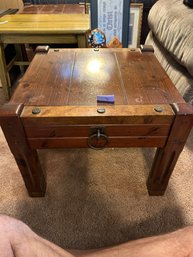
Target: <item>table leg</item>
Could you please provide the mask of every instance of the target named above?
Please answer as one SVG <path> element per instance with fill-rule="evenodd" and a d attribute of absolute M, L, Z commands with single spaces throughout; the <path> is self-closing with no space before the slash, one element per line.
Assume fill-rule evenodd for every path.
<path fill-rule="evenodd" d="M 79 48 L 86 48 L 87 46 L 86 40 L 86 36 L 83 34 L 79 34 L 81 35 L 77 35 L 78 47 Z"/>
<path fill-rule="evenodd" d="M 5 55 L 4 50 L 4 44 L 2 43 L 0 43 L 0 77 L 4 93 L 6 99 L 8 100 L 10 97 L 10 80 L 6 65 Z"/>
<path fill-rule="evenodd" d="M 20 115 L 22 111 L 23 107 L 22 105 L 17 106 L 15 105 L 4 105 L 0 111 L 0 124 L 1 126 L 10 149 L 14 156 L 23 178 L 27 189 L 30 196 L 35 197 L 40 197 L 45 195 L 46 185 L 45 177 L 40 164 L 38 156 L 36 150 L 31 149 L 28 143 L 21 119 L 20 120 Z"/>
<path fill-rule="evenodd" d="M 25 44 L 15 44 L 14 46 L 16 51 L 16 55 L 17 61 L 16 60 L 17 65 L 19 65 L 21 73 L 22 74 L 24 74 L 27 68 L 29 62 L 26 49 Z M 19 62 L 20 64 L 20 65 L 18 64 Z"/>
<path fill-rule="evenodd" d="M 171 175 L 180 154 L 183 149 L 189 134 L 193 125 L 193 107 L 187 104 L 179 104 L 176 109 L 176 116 L 173 124 L 165 147 L 157 149 L 152 167 L 147 182 L 147 186 L 149 195 L 163 195 L 166 189 Z"/>
<path fill-rule="evenodd" d="M 23 55 L 22 46 L 21 44 L 15 44 L 14 47 L 15 47 L 17 60 L 22 62 L 23 61 L 24 61 Z M 21 74 L 24 74 L 25 71 L 24 66 L 20 65 L 19 68 L 20 66 L 20 70 Z"/>

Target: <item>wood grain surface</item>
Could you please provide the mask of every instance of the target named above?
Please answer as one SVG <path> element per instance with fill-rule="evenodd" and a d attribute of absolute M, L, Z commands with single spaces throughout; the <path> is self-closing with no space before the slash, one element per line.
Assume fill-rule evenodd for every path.
<path fill-rule="evenodd" d="M 0 18 L 0 34 L 14 33 L 18 33 L 25 34 L 34 33 L 41 34 L 50 32 L 55 34 L 60 33 L 73 33 L 75 34 L 80 33 L 85 33 L 90 27 L 90 19 L 88 14 L 16 14 L 14 15 L 6 15 Z"/>
<path fill-rule="evenodd" d="M 157 105 L 128 105 L 106 106 L 104 107 L 105 111 L 102 115 L 97 110 L 102 107 L 92 106 L 39 106 L 41 112 L 38 114 L 33 114 L 32 112 L 35 106 L 28 106 L 24 107 L 21 117 L 24 124 L 35 124 L 35 126 L 46 123 L 55 125 L 60 124 L 95 124 L 99 123 L 104 124 L 170 124 L 173 119 L 174 113 L 170 105 L 158 105 L 164 110 L 161 112 L 157 112 L 155 109 Z"/>
<path fill-rule="evenodd" d="M 76 105 L 99 105 L 96 101 L 97 95 L 103 95 L 110 94 L 115 96 L 115 105 L 132 105 L 155 104 L 167 104 L 185 102 L 159 63 L 153 53 L 141 53 L 138 49 L 134 52 L 127 49 L 101 49 L 97 52 L 92 49 L 72 49 L 58 50 L 52 50 L 47 54 L 37 54 L 11 100 L 14 103 L 22 103 L 26 105 L 49 105 L 53 106 Z"/>
<path fill-rule="evenodd" d="M 41 5 L 37 4 L 39 5 L 28 5 L 24 6 L 23 10 L 19 13 L 26 14 L 30 14 L 38 13 L 36 14 L 51 13 L 56 13 L 60 14 L 69 13 L 80 13 L 84 14 L 85 12 L 85 8 L 84 4 L 51 4 Z"/>

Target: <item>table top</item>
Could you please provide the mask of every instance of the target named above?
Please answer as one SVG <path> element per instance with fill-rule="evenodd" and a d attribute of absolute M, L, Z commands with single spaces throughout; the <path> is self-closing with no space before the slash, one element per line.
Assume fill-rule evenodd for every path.
<path fill-rule="evenodd" d="M 12 97 L 9 103 L 16 104 L 22 103 L 26 105 L 65 106 L 98 106 L 96 99 L 97 95 L 114 95 L 115 99 L 115 105 L 134 105 L 184 103 L 183 99 L 157 60 L 153 53 L 142 53 L 138 48 L 135 52 L 128 49 L 100 49 L 96 51 L 93 49 L 56 49 L 50 51 L 46 54 L 37 54 L 34 58 L 23 78 Z"/>
<path fill-rule="evenodd" d="M 23 9 L 20 13 L 31 14 L 37 13 L 35 14 L 41 14 L 45 13 L 45 14 L 49 13 L 62 14 L 67 13 L 80 13 L 84 14 L 85 12 L 85 5 L 83 4 L 48 4 L 44 5 L 25 5 Z"/>
<path fill-rule="evenodd" d="M 0 18 L 0 34 L 17 33 L 28 34 L 32 33 L 41 34 L 47 33 L 56 34 L 61 33 L 65 34 L 70 33 L 79 34 L 85 33 L 90 27 L 90 18 L 88 14 L 84 14 L 78 13 L 80 14 L 74 14 L 24 14 L 6 15 Z"/>

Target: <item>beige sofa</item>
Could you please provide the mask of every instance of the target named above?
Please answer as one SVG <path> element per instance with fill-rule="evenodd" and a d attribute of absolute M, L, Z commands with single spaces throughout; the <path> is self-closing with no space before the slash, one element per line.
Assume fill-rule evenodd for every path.
<path fill-rule="evenodd" d="M 23 7 L 23 1 L 21 0 L 1 0 L 0 3 L 0 10 L 9 9 L 9 8 L 14 9 L 20 9 L 20 11 Z"/>
<path fill-rule="evenodd" d="M 193 103 L 193 9 L 188 7 L 183 4 L 183 0 L 160 0 L 154 4 L 150 11 L 148 19 L 150 31 L 146 40 L 146 44 L 154 45 L 155 54 L 161 64 L 179 91 L 187 102 Z"/>

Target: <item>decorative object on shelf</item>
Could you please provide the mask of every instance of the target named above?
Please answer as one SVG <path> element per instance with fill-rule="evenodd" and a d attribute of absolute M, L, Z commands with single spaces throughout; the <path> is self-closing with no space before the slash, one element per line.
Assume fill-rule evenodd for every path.
<path fill-rule="evenodd" d="M 106 46 L 106 39 L 105 35 L 103 31 L 99 29 L 95 29 L 91 31 L 88 34 L 88 47 L 91 48 L 101 48 L 101 47 L 105 48 Z"/>
<path fill-rule="evenodd" d="M 117 37 L 115 35 L 112 40 L 109 42 L 108 47 L 109 48 L 122 48 L 123 47 L 121 43 Z"/>
<path fill-rule="evenodd" d="M 110 44 L 106 45 L 106 37 L 103 31 L 102 31 L 98 29 L 94 29 L 94 30 L 88 32 L 87 36 L 88 48 L 118 48 L 122 48 L 122 45 L 118 38 L 115 35 L 112 39 L 109 43 Z"/>
<path fill-rule="evenodd" d="M 129 29 L 128 31 L 129 17 L 129 11 L 130 7 L 129 2 L 131 1 L 125 0 L 91 0 L 91 29 L 99 28 L 100 29 L 105 33 L 107 45 L 108 45 L 111 40 L 116 36 L 123 46 L 124 47 L 128 47 L 128 37 Z"/>
<path fill-rule="evenodd" d="M 140 40 L 141 30 L 142 20 L 143 8 L 143 4 L 137 3 L 132 3 L 130 6 L 130 11 L 129 28 L 129 34 L 128 47 L 131 48 L 136 48 L 140 46 Z"/>
<path fill-rule="evenodd" d="M 87 39 L 89 49 L 90 48 L 107 48 L 105 47 L 112 48 L 122 48 L 122 45 L 118 38 L 115 35 L 109 43 L 110 44 L 106 45 L 106 37 L 103 31 L 102 31 L 98 29 L 94 29 L 94 30 L 88 32 Z"/>

